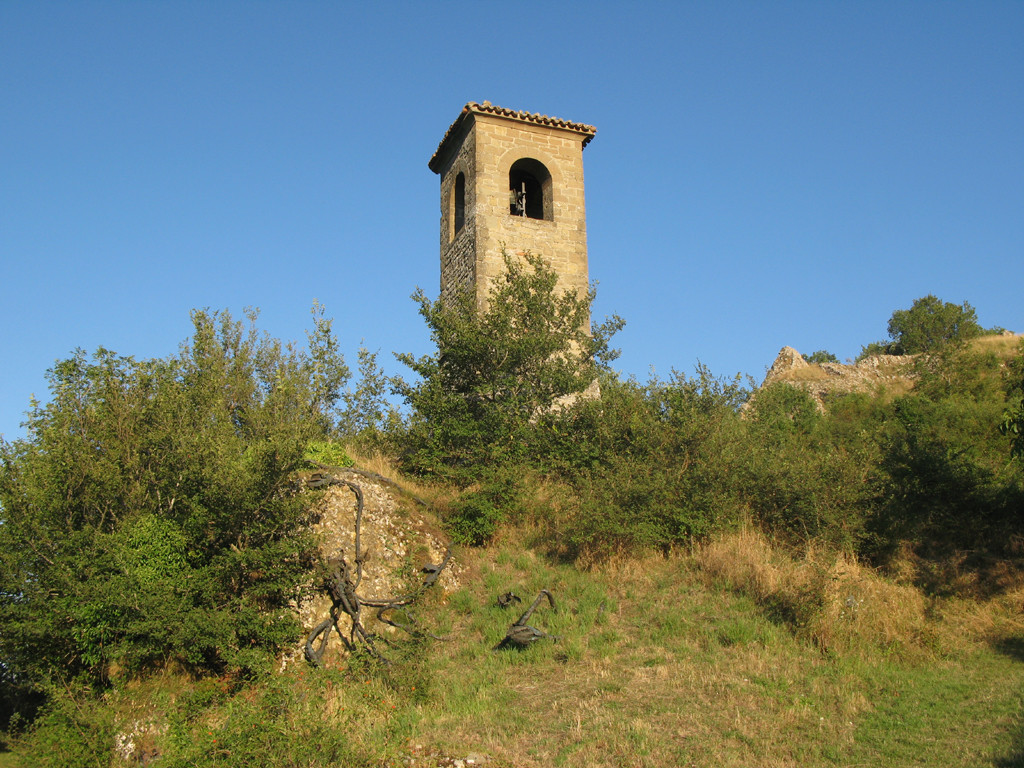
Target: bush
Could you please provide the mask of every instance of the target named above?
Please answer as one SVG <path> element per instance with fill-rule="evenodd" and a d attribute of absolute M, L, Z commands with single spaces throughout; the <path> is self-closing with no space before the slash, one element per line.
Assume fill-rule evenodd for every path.
<path fill-rule="evenodd" d="M 101 349 L 89 360 L 81 350 L 49 371 L 51 402 L 29 411 L 27 439 L 0 443 L 0 657 L 11 674 L 24 683 L 38 684 L 57 672 L 102 680 L 114 665 L 130 672 L 173 659 L 196 669 L 252 672 L 293 639 L 298 627 L 288 606 L 313 557 L 314 542 L 304 528 L 308 505 L 293 493 L 292 472 L 302 466 L 308 445 L 325 439 L 338 385 L 347 375 L 327 325 L 319 322 L 308 352 L 298 352 L 256 332 L 252 314 L 248 329 L 226 314 L 195 312 L 193 337 L 174 358 L 139 361 Z"/>
<path fill-rule="evenodd" d="M 803 389 L 781 382 L 760 390 L 752 400 L 747 429 L 748 458 L 735 481 L 755 521 L 763 528 L 787 542 L 804 544 L 812 540 L 824 541 L 852 552 L 860 544 L 877 489 L 873 467 L 877 457 L 871 439 L 873 412 L 860 410 L 861 403 L 856 396 L 835 400 L 832 413 L 822 413 L 813 398 Z"/>
<path fill-rule="evenodd" d="M 349 456 L 344 447 L 334 441 L 318 440 L 309 443 L 304 451 L 303 458 L 306 463 L 312 465 L 322 465 L 334 467 L 350 467 L 354 465 L 353 459 Z"/>
<path fill-rule="evenodd" d="M 449 505 L 448 511 L 444 515 L 444 523 L 454 542 L 461 544 L 476 545 L 484 544 L 494 535 L 500 524 L 508 520 L 518 505 L 522 496 L 522 491 L 512 474 L 499 474 L 489 477 L 479 488 L 464 493 Z"/>
<path fill-rule="evenodd" d="M 902 354 L 901 350 L 890 343 L 882 341 L 869 342 L 869 344 L 861 347 L 861 352 L 855 357 L 855 362 L 860 362 L 870 357 L 885 355 Z"/>
<path fill-rule="evenodd" d="M 645 385 L 608 376 L 602 379 L 602 400 L 577 403 L 562 422 L 551 426 L 548 444 L 549 465 L 558 468 L 577 490 L 580 509 L 567 534 L 576 547 L 594 553 L 635 546 L 668 547 L 693 540 L 734 522 L 738 517 L 734 490 L 729 479 L 742 455 L 738 410 L 747 393 L 737 380 L 715 378 L 704 366 L 698 366 L 696 378 L 674 372 L 666 383 L 655 380 Z"/>
<path fill-rule="evenodd" d="M 1024 340 L 1020 345 L 1020 353 L 1007 365 L 1005 387 L 1008 406 L 1004 412 L 999 426 L 1001 433 L 1010 439 L 1010 446 L 1011 456 L 1018 459 L 1024 459 Z"/>
<path fill-rule="evenodd" d="M 806 354 L 802 355 L 803 359 L 810 364 L 833 363 L 838 363 L 839 361 L 837 357 L 832 353 L 825 350 L 819 350 L 809 355 Z"/>
<path fill-rule="evenodd" d="M 20 740 L 21 765 L 25 768 L 90 768 L 109 765 L 113 746 L 115 729 L 111 711 L 95 701 L 87 687 L 80 684 L 64 683 L 48 687 L 48 702 L 26 733 Z"/>
<path fill-rule="evenodd" d="M 927 553 L 941 553 L 953 549 L 979 549 L 997 553 L 1003 551 L 1015 534 L 1024 533 L 1018 511 L 1024 506 L 1024 473 L 1006 463 L 1007 445 L 997 438 L 995 427 L 1003 408 L 999 401 L 977 401 L 969 397 L 950 397 L 936 402 L 917 395 L 896 400 L 883 434 L 881 466 L 885 480 L 885 500 L 871 526 L 881 540 L 890 544 L 905 540 Z"/>

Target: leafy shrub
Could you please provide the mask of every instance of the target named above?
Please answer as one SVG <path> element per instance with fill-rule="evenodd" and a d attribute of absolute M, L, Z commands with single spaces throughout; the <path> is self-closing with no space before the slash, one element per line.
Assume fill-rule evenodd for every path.
<path fill-rule="evenodd" d="M 354 465 L 354 461 L 347 453 L 342 445 L 331 441 L 322 440 L 309 442 L 303 456 L 307 463 L 316 465 L 320 464 L 335 467 L 349 467 Z"/>
<path fill-rule="evenodd" d="M 825 350 L 819 350 L 809 355 L 806 354 L 802 355 L 803 359 L 810 364 L 833 363 L 838 363 L 839 361 L 837 357 L 832 353 Z"/>
<path fill-rule="evenodd" d="M 1020 353 L 1007 365 L 1005 377 L 1005 386 L 1008 406 L 1004 412 L 999 426 L 1001 433 L 1010 439 L 1011 456 L 1020 459 L 1024 459 L 1024 340 L 1020 345 Z"/>
<path fill-rule="evenodd" d="M 996 428 L 1003 406 L 997 401 L 979 401 L 960 396 L 936 401 L 913 396 L 897 399 L 883 435 L 881 467 L 885 477 L 885 500 L 872 524 L 881 541 L 892 543 L 904 540 L 936 553 L 951 548 L 979 548 L 999 553 L 1012 536 L 1022 532 L 1019 511 L 1024 503 L 1024 472 L 1006 464 L 1007 444 L 997 438 Z"/>
<path fill-rule="evenodd" d="M 776 441 L 798 434 L 810 434 L 821 420 L 821 413 L 814 399 L 803 388 L 794 386 L 784 382 L 777 382 L 760 389 L 750 403 L 752 422 L 759 427 L 760 434 Z"/>
<path fill-rule="evenodd" d="M 0 659 L 20 681 L 40 683 L 56 671 L 101 679 L 114 664 L 130 672 L 173 659 L 199 669 L 253 671 L 293 638 L 298 628 L 288 605 L 312 558 L 313 540 L 303 527 L 308 515 L 306 504 L 292 493 L 291 473 L 302 466 L 306 447 L 324 439 L 345 367 L 323 322 L 310 340 L 310 352 L 298 352 L 256 332 L 252 314 L 248 329 L 225 314 L 193 313 L 194 335 L 175 358 L 138 361 L 101 349 L 90 359 L 81 350 L 49 371 L 52 400 L 29 411 L 27 439 L 0 443 L 0 623 Z"/>
<path fill-rule="evenodd" d="M 698 366 L 696 378 L 673 372 L 667 383 L 654 380 L 646 385 L 604 377 L 601 401 L 579 402 L 560 423 L 552 424 L 547 445 L 551 460 L 576 487 L 580 510 L 568 535 L 578 548 L 598 552 L 636 546 L 667 547 L 703 536 L 736 520 L 736 496 L 728 480 L 741 456 L 738 409 L 747 394 L 737 379 L 716 379 L 704 366 Z"/>
<path fill-rule="evenodd" d="M 875 341 L 863 346 L 860 353 L 855 357 L 855 362 L 860 362 L 870 357 L 885 355 L 901 354 L 901 350 L 890 343 L 882 341 Z"/>
<path fill-rule="evenodd" d="M 860 410 L 858 398 L 841 398 L 833 402 L 833 414 L 822 413 L 813 398 L 802 389 L 781 382 L 760 390 L 752 400 L 747 429 L 748 458 L 735 481 L 740 488 L 744 503 L 762 528 L 791 543 L 803 543 L 818 539 L 851 552 L 859 546 L 877 491 L 874 467 L 877 456 L 870 438 L 873 419 L 878 417 L 871 409 Z"/>
<path fill-rule="evenodd" d="M 502 522 L 508 520 L 520 501 L 522 492 L 513 476 L 507 473 L 498 473 L 489 478 L 478 488 L 464 493 L 451 503 L 444 517 L 445 526 L 456 543 L 474 545 L 484 544 L 493 536 Z"/>
<path fill-rule="evenodd" d="M 91 768 L 109 765 L 115 729 L 111 711 L 105 707 L 96 705 L 89 690 L 80 684 L 58 684 L 50 687 L 48 701 L 19 743 L 21 764 L 25 768 Z"/>
<path fill-rule="evenodd" d="M 1004 397 L 1000 358 L 991 350 L 976 351 L 961 345 L 945 345 L 928 354 L 919 356 L 914 362 L 912 370 L 916 378 L 914 393 L 934 401 L 950 398 L 962 397 L 975 401 L 1002 401 Z"/>

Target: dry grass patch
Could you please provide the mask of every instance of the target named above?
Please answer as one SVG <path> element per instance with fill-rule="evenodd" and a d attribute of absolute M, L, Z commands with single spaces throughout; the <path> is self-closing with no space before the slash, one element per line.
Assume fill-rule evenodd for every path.
<path fill-rule="evenodd" d="M 914 389 L 914 380 L 908 377 L 888 380 L 884 385 L 881 385 L 873 391 L 873 395 L 885 403 L 902 396 L 906 395 Z"/>
<path fill-rule="evenodd" d="M 427 483 L 421 479 L 402 473 L 390 459 L 380 454 L 365 455 L 347 448 L 347 452 L 357 468 L 378 474 L 398 484 L 402 490 L 427 502 L 433 506 L 444 506 L 457 494 L 451 486 Z"/>
<path fill-rule="evenodd" d="M 971 340 L 970 346 L 977 351 L 992 352 L 1003 358 L 1010 358 L 1020 353 L 1022 340 L 1024 340 L 1024 335 L 1018 334 L 1007 336 L 996 334 L 981 337 Z"/>
<path fill-rule="evenodd" d="M 937 640 L 926 619 L 927 604 L 920 592 L 912 587 L 891 583 L 849 556 L 810 546 L 799 559 L 772 544 L 752 527 L 712 540 L 697 552 L 695 559 L 701 570 L 713 580 L 723 581 L 730 587 L 750 596 L 770 613 L 816 643 L 821 649 L 832 652 L 869 655 L 880 649 L 912 656 L 930 652 Z"/>
<path fill-rule="evenodd" d="M 827 373 L 820 365 L 812 363 L 805 366 L 790 369 L 783 372 L 779 377 L 780 380 L 797 381 L 819 381 L 829 378 Z"/>

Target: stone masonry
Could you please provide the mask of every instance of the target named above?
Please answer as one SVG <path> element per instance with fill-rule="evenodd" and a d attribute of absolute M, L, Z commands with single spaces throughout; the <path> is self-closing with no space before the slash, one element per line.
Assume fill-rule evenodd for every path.
<path fill-rule="evenodd" d="M 504 274 L 503 249 L 512 255 L 528 252 L 542 256 L 557 273 L 562 289 L 588 290 L 588 276 L 582 150 L 597 132 L 594 127 L 537 114 L 498 108 L 488 103 L 468 103 L 446 133 L 428 166 L 441 177 L 441 212 L 440 237 L 442 297 L 448 298 L 469 286 L 482 304 L 492 280 Z M 509 191 L 521 189 L 528 189 L 529 205 L 523 205 L 524 215 L 515 213 L 516 198 Z"/>

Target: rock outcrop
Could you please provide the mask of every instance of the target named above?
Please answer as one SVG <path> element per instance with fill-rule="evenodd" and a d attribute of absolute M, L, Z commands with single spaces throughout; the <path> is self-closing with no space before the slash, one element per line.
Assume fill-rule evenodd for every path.
<path fill-rule="evenodd" d="M 423 509 L 382 482 L 339 468 L 331 472 L 339 477 L 357 483 L 363 491 L 364 503 L 361 530 L 361 548 L 367 552 L 359 594 L 377 599 L 407 594 L 422 580 L 421 568 L 443 561 L 447 545 Z M 356 501 L 354 493 L 346 486 L 333 485 L 327 489 L 318 509 L 318 519 L 313 528 L 320 540 L 321 554 L 326 561 L 342 553 L 351 563 L 355 558 L 355 533 Z M 329 614 L 331 599 L 324 592 L 302 602 L 297 608 L 304 630 L 308 632 Z M 457 589 L 464 568 L 454 561 L 445 568 L 433 588 L 448 594 Z M 387 635 L 396 630 L 373 619 L 373 611 L 369 610 L 363 620 L 370 632 Z M 338 637 L 331 639 L 328 663 L 336 663 L 343 652 Z M 284 662 L 303 658 L 300 646 Z M 341 616 L 342 630 L 348 629 L 347 617 Z"/>
<path fill-rule="evenodd" d="M 762 387 L 778 382 L 783 382 L 807 390 L 823 411 L 828 400 L 838 394 L 875 391 L 881 387 L 896 391 L 905 391 L 912 388 L 914 379 L 912 368 L 916 356 L 881 355 L 869 357 L 855 364 L 827 363 L 808 363 L 796 349 L 785 345 L 780 351 L 765 378 Z"/>

